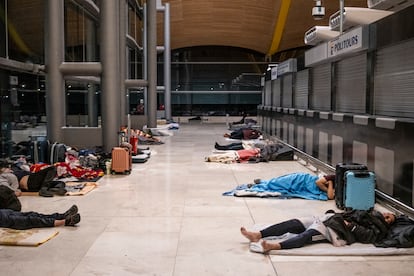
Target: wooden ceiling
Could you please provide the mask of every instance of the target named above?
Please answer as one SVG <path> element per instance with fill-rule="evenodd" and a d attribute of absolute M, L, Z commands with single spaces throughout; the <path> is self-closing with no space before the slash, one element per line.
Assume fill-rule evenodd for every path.
<path fill-rule="evenodd" d="M 326 14 L 323 20 L 316 21 L 312 16 L 312 8 L 315 4 L 315 0 L 162 0 L 162 4 L 170 3 L 171 36 L 171 50 L 196 46 L 228 46 L 249 49 L 270 56 L 277 53 L 292 49 L 304 47 L 304 33 L 314 25 L 327 26 L 329 16 L 339 9 L 339 0 L 322 0 L 322 4 L 326 9 Z M 37 0 L 14 0 L 8 2 L 9 10 L 11 34 L 17 36 L 13 40 L 28 48 L 26 52 L 42 53 L 43 45 L 43 38 L 41 38 L 43 23 L 45 2 Z M 157 16 L 158 30 L 158 45 L 163 45 L 163 13 L 159 12 Z M 367 7 L 367 0 L 345 0 L 345 7 Z M 66 43 L 76 44 L 76 42 L 67 41 Z M 78 28 L 73 28 L 75 32 Z"/>
<path fill-rule="evenodd" d="M 287 50 L 305 46 L 304 41 L 304 33 L 314 25 L 327 26 L 329 17 L 339 9 L 339 1 L 329 0 L 321 1 L 326 10 L 326 14 L 324 20 L 313 20 L 312 9 L 315 5 L 315 0 L 183 0 L 163 0 L 162 3 L 170 3 L 171 37 L 171 48 L 175 49 L 196 46 L 230 46 L 244 48 L 256 51 L 265 55 L 270 55 Z M 163 44 L 163 14 L 159 12 L 157 21 L 158 25 L 158 44 Z M 345 0 L 345 7 L 367 7 L 367 0 Z"/>

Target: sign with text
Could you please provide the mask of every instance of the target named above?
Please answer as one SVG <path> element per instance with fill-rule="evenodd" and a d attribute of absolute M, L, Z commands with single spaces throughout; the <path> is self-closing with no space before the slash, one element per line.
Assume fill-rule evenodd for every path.
<path fill-rule="evenodd" d="M 328 51 L 327 56 L 329 58 L 349 53 L 362 50 L 365 48 L 367 43 L 364 43 L 364 39 L 365 41 L 363 34 L 363 27 L 359 27 L 346 33 L 328 42 Z"/>
<path fill-rule="evenodd" d="M 279 64 L 277 72 L 278 76 L 288 73 L 296 72 L 297 70 L 297 60 L 292 58 L 291 58 Z"/>
<path fill-rule="evenodd" d="M 278 75 L 278 65 L 276 65 L 272 67 L 271 70 L 271 80 L 273 80 L 277 79 Z"/>

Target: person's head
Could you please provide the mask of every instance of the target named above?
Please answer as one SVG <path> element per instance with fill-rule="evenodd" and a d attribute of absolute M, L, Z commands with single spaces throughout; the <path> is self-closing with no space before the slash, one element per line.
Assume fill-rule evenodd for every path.
<path fill-rule="evenodd" d="M 384 218 L 384 219 L 386 222 L 386 223 L 390 225 L 395 222 L 396 217 L 395 214 L 388 212 L 384 212 L 382 213 Z"/>
<path fill-rule="evenodd" d="M 335 186 L 335 174 L 329 174 L 331 175 L 326 175 L 323 177 L 327 180 L 325 181 L 332 181 L 333 185 L 334 188 Z"/>
<path fill-rule="evenodd" d="M 0 173 L 4 171 L 5 169 L 10 168 L 10 164 L 7 160 L 3 159 L 0 159 Z"/>

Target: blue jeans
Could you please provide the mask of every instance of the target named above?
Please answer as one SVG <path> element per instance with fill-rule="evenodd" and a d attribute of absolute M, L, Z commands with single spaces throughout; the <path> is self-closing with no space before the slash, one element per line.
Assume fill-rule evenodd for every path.
<path fill-rule="evenodd" d="M 312 243 L 312 237 L 314 236 L 321 235 L 321 233 L 314 229 L 306 229 L 302 223 L 297 219 L 292 219 L 287 221 L 276 224 L 273 225 L 260 231 L 263 238 L 273 236 L 280 236 L 287 233 L 299 234 L 296 236 L 288 239 L 280 243 L 282 249 L 289 249 L 303 247 L 304 245 Z"/>
<path fill-rule="evenodd" d="M 63 214 L 56 213 L 48 215 L 41 214 L 36 212 L 21 212 L 8 209 L 0 209 L 0 227 L 10 228 L 15 229 L 21 230 L 33 228 L 53 227 L 55 220 L 60 220 L 65 219 Z"/>

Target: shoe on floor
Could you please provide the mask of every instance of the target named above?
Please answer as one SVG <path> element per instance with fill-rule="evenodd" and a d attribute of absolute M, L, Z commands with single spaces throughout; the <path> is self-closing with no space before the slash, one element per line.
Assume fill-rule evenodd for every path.
<path fill-rule="evenodd" d="M 42 187 L 39 191 L 39 195 L 45 197 L 52 197 L 54 196 L 53 192 L 50 191 L 46 188 L 48 187 Z"/>
<path fill-rule="evenodd" d="M 76 214 L 72 216 L 67 217 L 65 220 L 65 226 L 74 226 L 78 223 L 79 223 L 81 219 L 80 214 L 76 213 L 78 214 Z"/>
<path fill-rule="evenodd" d="M 66 195 L 67 191 L 65 188 L 50 188 L 49 191 L 57 195 L 62 196 Z"/>
<path fill-rule="evenodd" d="M 73 216 L 78 213 L 78 209 L 77 205 L 72 205 L 63 215 L 65 219 L 68 217 L 69 217 Z"/>

